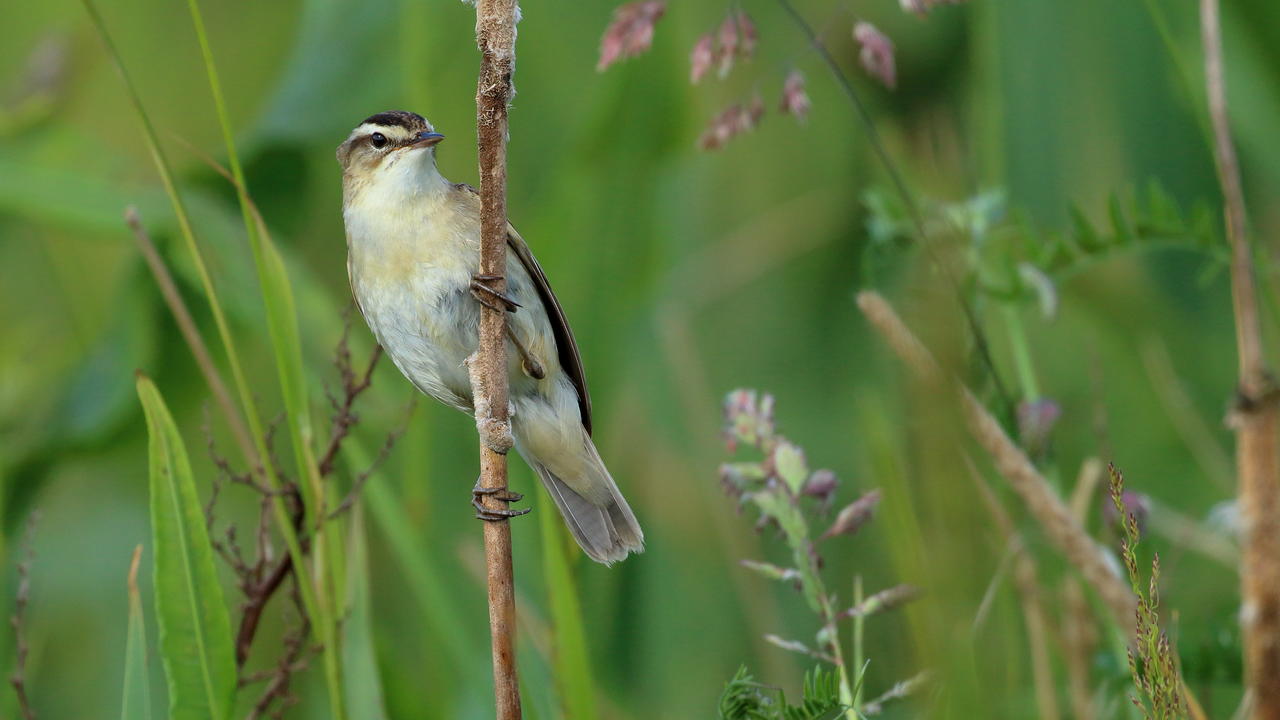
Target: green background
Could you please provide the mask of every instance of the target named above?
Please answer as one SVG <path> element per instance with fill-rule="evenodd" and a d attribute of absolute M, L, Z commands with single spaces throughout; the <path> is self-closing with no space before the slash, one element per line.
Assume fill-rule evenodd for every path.
<path fill-rule="evenodd" d="M 765 632 L 811 641 L 814 626 L 798 595 L 738 568 L 740 557 L 785 558 L 769 531 L 759 536 L 718 489 L 720 398 L 736 386 L 775 393 L 781 430 L 842 477 L 841 503 L 872 487 L 884 487 L 883 518 L 913 516 L 921 530 L 883 520 L 826 548 L 829 583 L 847 603 L 855 572 L 870 590 L 905 581 L 928 589 L 918 609 L 869 622 L 867 686 L 872 695 L 942 657 L 974 674 L 951 708 L 981 707 L 994 718 L 1033 716 L 1024 631 L 1010 582 L 997 582 L 991 616 L 975 631 L 972 618 L 1001 561 L 1003 546 L 947 440 L 957 432 L 945 406 L 913 390 L 852 303 L 856 289 L 879 287 L 934 339 L 964 335 L 954 296 L 922 256 L 906 253 L 874 268 L 866 262 L 866 189 L 890 187 L 851 105 L 777 4 L 744 2 L 760 30 L 759 54 L 724 78 L 688 83 L 687 50 L 724 18 L 724 3 L 671 3 L 649 54 L 597 74 L 594 61 L 612 5 L 556 0 L 526 5 L 520 29 L 510 151 L 509 216 L 537 253 L 574 325 L 593 392 L 597 444 L 647 532 L 647 552 L 608 570 L 582 560 L 575 566 L 602 716 L 617 718 L 710 718 L 722 685 L 744 661 L 765 681 L 795 690 L 806 661 L 762 642 Z M 36 507 L 27 681 L 41 719 L 113 717 L 119 702 L 127 607 L 124 578 L 133 546 L 149 541 L 144 423 L 132 386 L 136 367 L 156 377 L 182 427 L 203 492 L 213 472 L 200 426 L 209 394 L 120 218 L 130 202 L 163 231 L 156 237 L 202 327 L 214 332 L 122 86 L 78 3 L 63 0 L 6 7 L 0 75 L 0 477 L 3 481 L 5 604 L 10 607 L 25 518 Z M 946 203 L 1003 187 L 1011 207 L 1043 229 L 1067 229 L 1072 205 L 1104 224 L 1108 197 L 1155 179 L 1183 206 L 1220 204 L 1211 157 L 1198 124 L 1201 60 L 1194 2 L 1161 2 L 1186 87 L 1141 2 L 976 2 L 915 19 L 890 0 L 852 3 L 800 2 L 868 103 L 890 152 L 919 196 Z M 383 109 L 416 109 L 446 135 L 439 164 L 450 179 L 474 183 L 474 10 L 452 1 L 223 0 L 203 7 L 252 192 L 289 263 L 313 388 L 336 381 L 330 360 L 349 301 L 335 147 L 361 118 Z M 1233 394 L 1235 359 L 1227 276 L 1195 251 L 1168 249 L 1113 253 L 1060 280 L 1060 313 L 1052 321 L 1020 306 L 1042 392 L 1064 409 L 1046 465 L 1067 490 L 1084 457 L 1116 461 L 1132 488 L 1200 522 L 1232 494 L 1230 434 L 1221 421 Z M 424 401 L 379 477 L 412 520 L 411 535 L 458 615 L 462 658 L 440 636 L 438 608 L 420 600 L 377 526 L 370 530 L 374 639 L 390 717 L 479 718 L 490 712 L 484 589 L 477 573 L 481 533 L 468 504 L 477 458 L 471 419 Z M 185 146 L 222 159 L 219 130 L 184 2 L 113 0 L 100 8 L 175 164 L 266 415 L 281 408 L 253 271 L 231 188 Z M 1224 8 L 1229 96 L 1256 236 L 1266 248 L 1280 223 L 1280 15 L 1267 0 L 1250 0 Z M 1155 538 L 1164 566 L 1164 600 L 1192 687 L 1216 717 L 1228 717 L 1239 695 L 1236 574 L 1169 536 Z M 400 422 L 413 388 L 385 361 L 360 409 L 359 436 L 372 448 Z M 900 86 L 890 94 L 860 72 L 849 31 L 855 16 L 875 21 L 896 42 Z M 513 522 L 520 603 L 544 628 L 548 611 L 536 517 Z M 711 116 L 759 90 L 769 111 L 758 129 L 712 154 L 696 150 L 696 139 Z M 533 632 L 520 637 L 529 704 L 544 717 L 555 716 L 545 646 Z M 773 110 L 789 68 L 805 72 L 814 109 L 804 125 Z M 1012 497 L 1008 500 L 1040 562 L 1052 608 L 1064 569 Z M 60 48 L 66 72 L 30 99 L 28 63 L 40 46 Z M 1006 383 L 1014 379 L 999 307 L 979 306 Z M 1094 678 L 1120 708 L 1126 670 L 1101 651 Z M 314 668 L 300 682 L 305 703 L 292 716 L 325 718 L 322 685 Z M 230 490 L 223 511 L 247 534 L 255 515 L 253 497 Z M 274 612 L 254 649 L 257 664 L 273 658 L 282 620 Z M 370 335 L 357 318 L 352 335 L 358 358 L 367 356 Z M 1180 377 L 1175 386 L 1151 370 L 1163 353 Z M 514 487 L 531 491 L 532 473 L 514 461 Z M 4 625 L 0 669 L 11 665 L 12 634 Z M 1204 424 L 1189 443 L 1189 417 Z M 317 391 L 316 421 L 328 411 Z M 0 715 L 14 716 L 7 692 Z"/>

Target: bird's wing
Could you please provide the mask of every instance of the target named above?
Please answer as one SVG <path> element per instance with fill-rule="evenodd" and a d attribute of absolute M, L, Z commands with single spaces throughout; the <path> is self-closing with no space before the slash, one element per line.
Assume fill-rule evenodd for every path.
<path fill-rule="evenodd" d="M 560 364 L 577 390 L 582 423 L 589 435 L 592 431 L 591 404 L 583 366 L 578 348 L 565 314 L 553 291 L 545 274 L 528 245 L 508 221 L 507 229 L 509 246 L 519 260 L 534 283 L 544 306 L 556 342 Z M 460 183 L 460 187 L 478 196 L 478 191 L 470 185 Z"/>

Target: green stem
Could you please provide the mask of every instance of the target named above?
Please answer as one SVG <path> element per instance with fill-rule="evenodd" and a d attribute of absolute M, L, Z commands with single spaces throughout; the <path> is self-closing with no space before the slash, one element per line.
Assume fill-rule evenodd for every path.
<path fill-rule="evenodd" d="M 1023 394 L 1023 399 L 1028 402 L 1033 402 L 1041 397 L 1029 346 L 1017 307 L 1011 303 L 1006 303 L 1004 307 L 1004 311 L 1009 340 L 1017 373 Z"/>
<path fill-rule="evenodd" d="M 857 679 L 853 700 L 851 704 L 855 717 L 861 706 L 863 691 L 863 679 L 861 675 L 864 665 L 864 617 L 860 614 L 853 618 L 853 668 L 860 675 Z M 854 607 L 860 606 L 864 598 L 862 580 L 861 575 L 856 575 L 854 579 L 854 590 L 853 597 Z"/>

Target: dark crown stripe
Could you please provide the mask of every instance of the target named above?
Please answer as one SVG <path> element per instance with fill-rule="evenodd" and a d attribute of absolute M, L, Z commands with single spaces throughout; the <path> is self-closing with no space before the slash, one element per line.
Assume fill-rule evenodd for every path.
<path fill-rule="evenodd" d="M 427 128 L 427 124 L 424 118 L 414 113 L 406 111 L 388 111 L 372 115 L 360 124 L 370 124 L 384 126 L 397 126 L 410 131 L 419 131 Z"/>

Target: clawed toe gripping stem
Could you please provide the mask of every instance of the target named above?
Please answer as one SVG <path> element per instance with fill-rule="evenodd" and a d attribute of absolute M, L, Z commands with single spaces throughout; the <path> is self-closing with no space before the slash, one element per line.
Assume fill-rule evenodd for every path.
<path fill-rule="evenodd" d="M 470 284 L 471 293 L 476 300 L 486 307 L 496 311 L 514 312 L 522 306 L 504 293 L 493 288 L 489 284 L 502 280 L 504 276 L 496 275 L 474 274 Z"/>
<path fill-rule="evenodd" d="M 482 497 L 489 496 L 508 502 L 517 502 L 523 499 L 523 494 L 513 492 L 505 488 L 491 488 L 481 487 L 478 482 L 472 491 L 472 499 L 471 503 L 476 510 L 477 519 L 494 522 L 528 514 L 532 508 L 514 509 L 492 509 L 485 506 Z"/>

